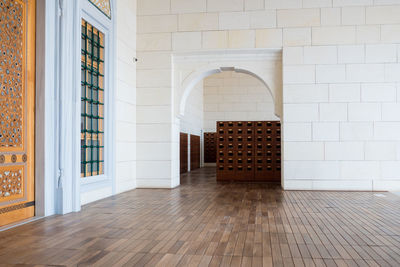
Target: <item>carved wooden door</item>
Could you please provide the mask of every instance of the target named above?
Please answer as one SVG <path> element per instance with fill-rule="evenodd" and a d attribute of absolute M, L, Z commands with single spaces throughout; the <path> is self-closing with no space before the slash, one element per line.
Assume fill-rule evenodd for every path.
<path fill-rule="evenodd" d="M 34 216 L 35 205 L 34 186 L 34 158 L 35 84 L 35 14 L 36 0 L 0 0 L 0 226 L 19 221 Z"/>

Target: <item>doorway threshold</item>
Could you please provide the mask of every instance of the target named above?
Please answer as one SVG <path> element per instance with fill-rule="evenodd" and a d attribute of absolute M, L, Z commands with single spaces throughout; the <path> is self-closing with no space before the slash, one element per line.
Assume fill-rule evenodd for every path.
<path fill-rule="evenodd" d="M 0 232 L 8 230 L 22 225 L 36 221 L 45 217 L 37 216 L 35 216 L 21 221 L 19 221 L 14 223 L 8 224 L 4 226 L 0 227 Z"/>

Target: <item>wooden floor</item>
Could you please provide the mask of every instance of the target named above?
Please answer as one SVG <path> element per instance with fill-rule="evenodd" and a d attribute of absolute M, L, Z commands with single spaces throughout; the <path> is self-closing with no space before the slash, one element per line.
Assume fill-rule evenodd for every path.
<path fill-rule="evenodd" d="M 332 192 L 282 191 L 278 186 L 262 184 L 219 184 L 215 182 L 215 170 L 207 167 L 182 176 L 182 186 L 173 190 L 155 189 L 141 189 L 132 191 L 85 206 L 82 212 L 44 219 L 0 233 L 0 265 L 17 264 L 45 265 L 150 266 L 400 266 L 400 198 L 389 193 L 378 194 L 369 192 Z"/>

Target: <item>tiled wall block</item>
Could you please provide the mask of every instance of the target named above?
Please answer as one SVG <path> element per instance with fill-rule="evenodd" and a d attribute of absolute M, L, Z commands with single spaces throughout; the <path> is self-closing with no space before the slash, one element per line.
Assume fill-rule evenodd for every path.
<path fill-rule="evenodd" d="M 180 14 L 177 21 L 179 22 L 178 27 L 179 31 L 211 31 L 218 30 L 219 17 L 218 13 L 191 13 L 187 14 Z"/>
<path fill-rule="evenodd" d="M 115 110 L 116 122 L 115 138 L 117 143 L 115 152 L 116 156 L 115 175 L 115 189 L 117 193 L 123 192 L 132 189 L 136 187 L 136 154 L 130 151 L 136 151 L 136 142 L 137 140 L 136 127 L 136 64 L 131 59 L 136 56 L 136 20 L 132 13 L 136 15 L 136 1 L 131 1 L 123 0 L 118 2 L 117 15 L 116 43 L 117 47 L 116 51 L 117 63 L 116 80 L 117 78 L 115 94 L 116 102 Z M 103 199 L 104 193 L 99 191 L 98 197 Z M 125 23 L 121 24 L 122 19 Z"/>
<path fill-rule="evenodd" d="M 339 141 L 340 137 L 340 131 L 339 122 L 314 122 L 316 123 L 312 123 L 312 140 L 319 141 Z"/>
<path fill-rule="evenodd" d="M 137 47 L 139 60 L 137 81 L 138 123 L 148 117 L 154 122 L 162 119 L 171 123 L 171 117 L 165 118 L 165 113 L 174 108 L 171 99 L 171 53 L 183 51 L 198 51 L 212 49 L 282 48 L 283 90 L 283 133 L 284 163 L 285 187 L 289 189 L 311 189 L 400 190 L 400 2 L 395 0 L 192 0 L 138 0 L 138 24 Z M 231 87 L 230 83 L 211 79 L 205 82 L 204 95 L 204 128 L 208 127 L 218 120 L 244 120 L 268 113 L 273 114 L 270 101 L 268 105 L 258 103 L 251 106 L 251 94 L 243 94 L 238 102 L 238 91 L 225 92 L 222 96 L 217 88 Z"/>
<path fill-rule="evenodd" d="M 277 16 L 278 26 L 283 28 L 288 27 L 305 27 L 320 26 L 320 9 L 284 9 L 277 11 Z"/>
<path fill-rule="evenodd" d="M 282 30 L 280 29 L 259 29 L 261 30 L 256 30 L 256 48 L 272 48 L 281 47 L 282 45 Z"/>
<path fill-rule="evenodd" d="M 360 102 L 361 100 L 361 85 L 357 83 L 342 83 L 338 84 L 329 84 L 329 102 L 344 102 L 348 103 L 353 102 Z"/>
<path fill-rule="evenodd" d="M 289 46 L 302 46 L 311 45 L 311 28 L 284 28 L 283 31 L 283 45 L 284 47 Z"/>
<path fill-rule="evenodd" d="M 286 103 L 311 103 L 328 102 L 329 94 L 329 88 L 328 84 L 287 84 L 283 92 Z"/>
<path fill-rule="evenodd" d="M 363 45 L 345 45 L 341 46 L 338 46 L 338 63 L 365 63 L 365 46 Z"/>

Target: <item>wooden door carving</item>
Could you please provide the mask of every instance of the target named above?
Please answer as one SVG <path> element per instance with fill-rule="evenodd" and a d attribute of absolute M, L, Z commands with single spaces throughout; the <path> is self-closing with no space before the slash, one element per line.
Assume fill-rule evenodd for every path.
<path fill-rule="evenodd" d="M 0 47 L 0 144 L 0 226 L 19 221 L 34 216 L 35 203 L 34 192 L 34 159 L 35 81 L 35 14 L 36 0 L 0 0 L 0 36 L 1 40 Z"/>

